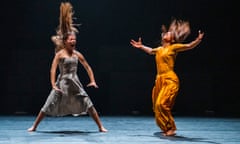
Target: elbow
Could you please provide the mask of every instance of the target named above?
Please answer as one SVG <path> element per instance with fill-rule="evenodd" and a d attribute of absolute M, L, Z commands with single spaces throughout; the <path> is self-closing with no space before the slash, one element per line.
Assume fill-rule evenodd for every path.
<path fill-rule="evenodd" d="M 50 72 L 50 73 L 52 76 L 55 72 L 55 70 L 51 69 Z"/>

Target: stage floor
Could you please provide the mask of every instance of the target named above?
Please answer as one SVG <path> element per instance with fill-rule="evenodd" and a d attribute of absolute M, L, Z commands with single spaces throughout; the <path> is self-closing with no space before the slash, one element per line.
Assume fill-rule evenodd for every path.
<path fill-rule="evenodd" d="M 0 116 L 0 144 L 191 144 L 195 143 L 204 144 L 240 144 L 240 118 L 222 118 L 208 117 L 210 118 L 202 117 L 175 117 L 176 124 L 178 129 L 176 136 L 168 137 L 162 136 L 160 129 L 155 125 L 154 117 L 148 116 L 101 116 L 102 123 L 109 131 L 106 133 L 102 133 L 98 132 L 97 126 L 89 116 L 71 117 L 73 116 L 61 117 L 46 117 L 40 124 L 36 132 L 27 132 L 27 128 L 31 126 L 36 116 Z"/>

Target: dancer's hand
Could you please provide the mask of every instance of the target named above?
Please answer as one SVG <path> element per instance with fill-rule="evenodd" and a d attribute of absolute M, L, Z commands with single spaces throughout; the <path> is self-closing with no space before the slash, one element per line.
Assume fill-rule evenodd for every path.
<path fill-rule="evenodd" d="M 57 91 L 63 93 L 63 91 L 56 86 L 53 86 L 52 88 Z"/>
<path fill-rule="evenodd" d="M 198 34 L 198 35 L 197 39 L 202 40 L 203 36 L 204 36 L 204 32 L 201 32 L 199 29 Z"/>
<path fill-rule="evenodd" d="M 138 48 L 142 48 L 143 46 L 141 37 L 139 37 L 138 41 L 136 41 L 132 39 L 131 39 L 130 43 L 133 47 Z"/>
<path fill-rule="evenodd" d="M 86 86 L 88 87 L 92 87 L 93 85 L 94 88 L 98 88 L 98 87 L 96 83 L 97 82 L 91 82 Z"/>

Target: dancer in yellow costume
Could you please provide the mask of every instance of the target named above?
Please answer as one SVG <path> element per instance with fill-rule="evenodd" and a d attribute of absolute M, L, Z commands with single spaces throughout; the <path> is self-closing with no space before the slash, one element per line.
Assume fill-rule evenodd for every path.
<path fill-rule="evenodd" d="M 142 50 L 151 55 L 155 55 L 156 65 L 157 69 L 157 73 L 154 86 L 152 92 L 152 96 L 153 110 L 155 114 L 155 118 L 157 125 L 162 129 L 164 136 L 171 136 L 175 135 L 176 127 L 174 119 L 171 113 L 175 100 L 177 94 L 179 89 L 179 81 L 178 77 L 174 71 L 174 66 L 176 57 L 178 53 L 184 51 L 192 49 L 198 45 L 201 41 L 204 35 L 200 30 L 196 39 L 189 43 L 182 43 L 187 37 L 190 33 L 190 26 L 188 21 L 178 20 L 174 19 L 169 26 L 168 31 L 165 25 L 162 26 L 162 33 L 161 46 L 155 48 L 151 48 L 146 46 L 142 44 L 141 38 L 138 39 L 138 41 L 132 40 L 130 42 L 133 47 L 138 48 Z"/>

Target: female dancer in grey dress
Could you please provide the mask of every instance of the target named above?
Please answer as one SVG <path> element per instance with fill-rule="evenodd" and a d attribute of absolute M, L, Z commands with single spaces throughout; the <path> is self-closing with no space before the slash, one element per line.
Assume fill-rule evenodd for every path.
<path fill-rule="evenodd" d="M 83 66 L 87 72 L 90 80 L 90 82 L 86 87 L 94 86 L 92 87 L 98 88 L 97 84 L 96 84 L 93 72 L 87 61 L 81 53 L 75 49 L 76 43 L 76 32 L 73 28 L 71 29 L 66 29 L 65 28 L 66 32 L 61 31 L 62 35 L 53 36 L 52 39 L 58 48 L 60 47 L 59 43 L 62 43 L 61 48 L 56 51 L 55 56 L 53 60 L 50 73 L 52 89 L 44 105 L 41 109 L 35 121 L 32 126 L 27 130 L 31 132 L 36 130 L 38 125 L 45 115 L 62 116 L 72 114 L 77 114 L 77 115 L 89 113 L 89 114 L 93 119 L 96 123 L 98 127 L 100 132 L 107 132 L 107 129 L 105 129 L 101 122 L 97 112 L 93 105 L 93 103 L 81 84 L 77 75 L 78 62 L 80 62 Z M 61 13 L 67 12 L 66 13 L 71 15 L 71 4 L 67 2 L 68 3 L 62 3 L 61 8 Z M 60 73 L 56 79 L 56 70 L 58 66 Z M 71 23 L 67 23 L 71 28 Z"/>

